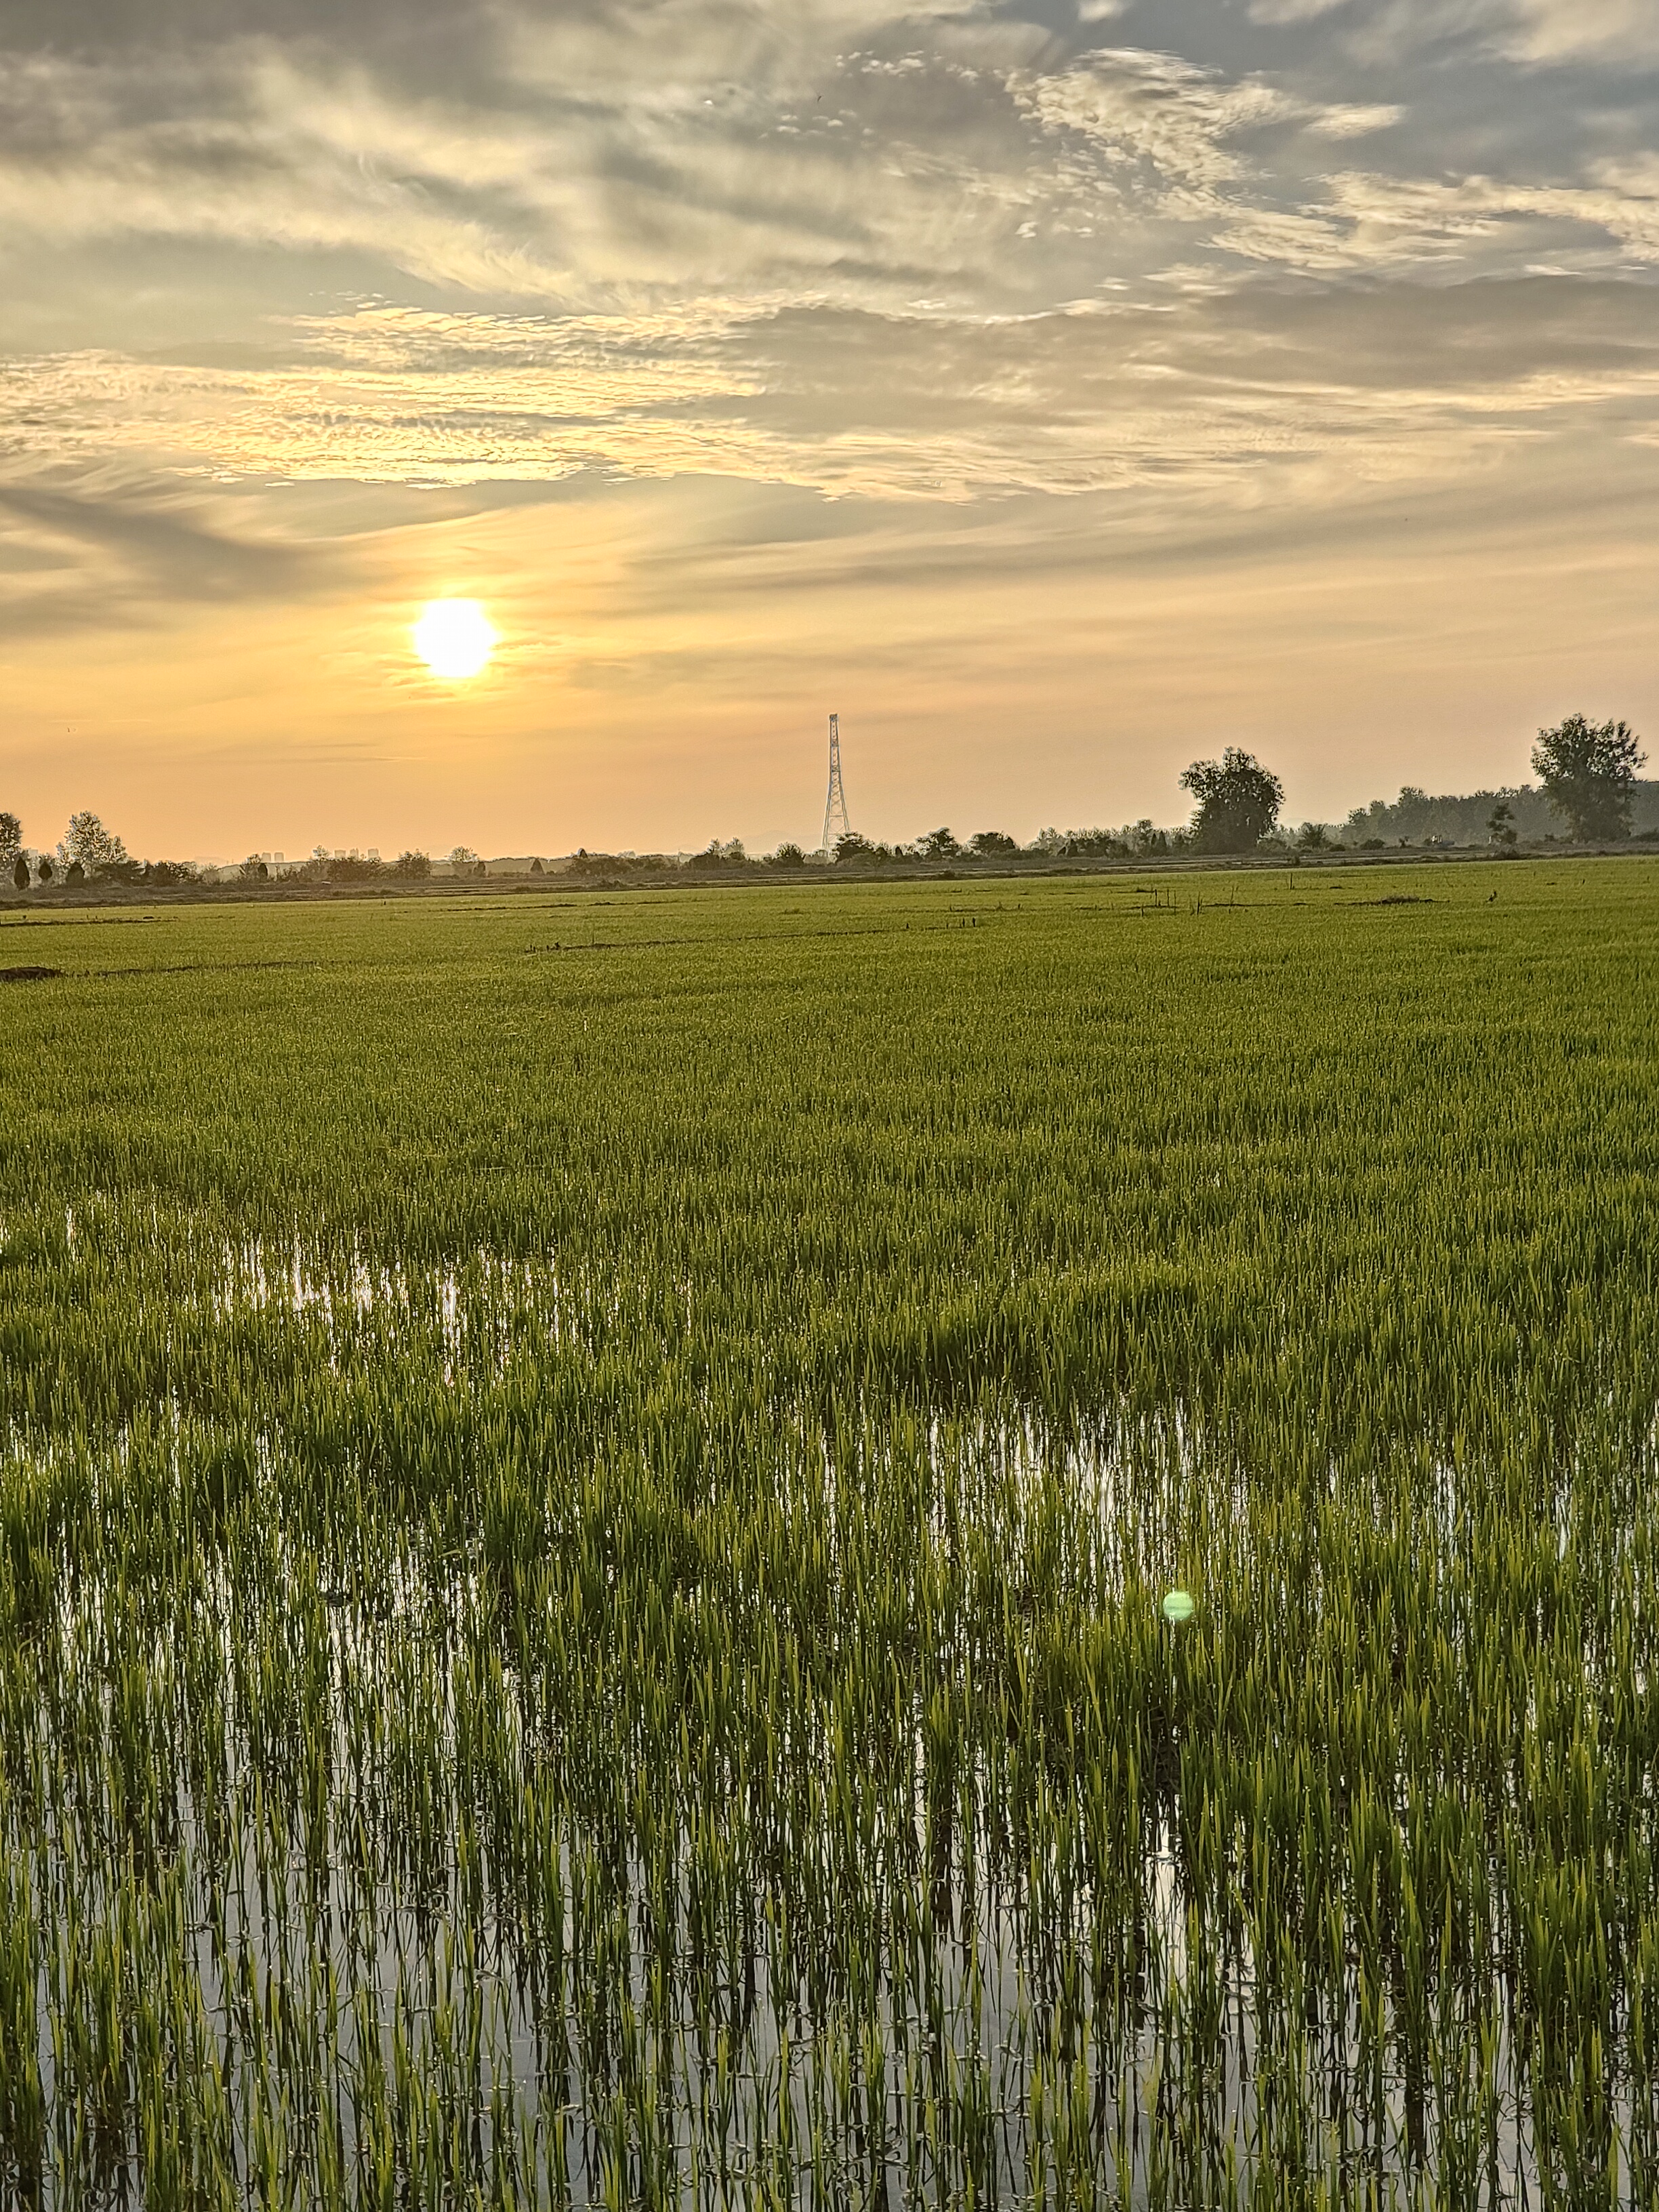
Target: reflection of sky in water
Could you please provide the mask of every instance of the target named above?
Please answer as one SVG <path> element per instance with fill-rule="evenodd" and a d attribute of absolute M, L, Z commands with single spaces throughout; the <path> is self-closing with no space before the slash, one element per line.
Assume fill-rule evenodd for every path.
<path fill-rule="evenodd" d="M 568 1814 L 532 1813 L 536 1926 L 489 1854 L 485 1819 L 468 1854 L 454 1849 L 465 1738 L 489 1742 L 490 1797 L 551 1808 L 556 1754 L 526 1717 L 534 1697 L 505 1662 L 477 1577 L 387 1565 L 369 1595 L 307 1594 L 307 1664 L 321 1666 L 325 1686 L 307 1710 L 325 1743 L 330 1783 L 317 1826 L 286 1819 L 259 1753 L 260 1725 L 240 1726 L 232 1695 L 222 1742 L 195 1747 L 218 1765 L 214 1796 L 233 1809 L 228 1831 L 185 1784 L 159 1820 L 173 1838 L 148 1910 L 185 1926 L 210 2047 L 234 2068 L 248 2063 L 247 2021 L 283 2006 L 325 2027 L 325 2078 L 355 2079 L 371 2036 L 388 2071 L 398 2046 L 416 2066 L 469 2082 L 463 2102 L 484 2130 L 561 2130 L 575 2203 L 601 2203 L 618 2107 L 647 2095 L 679 2161 L 688 2204 L 693 2160 L 740 2179 L 775 2162 L 785 2094 L 798 2147 L 818 2138 L 820 2187 L 857 2188 L 878 2128 L 868 2105 L 836 2102 L 850 2057 L 873 2033 L 888 2068 L 883 2109 L 891 2186 L 962 2172 L 925 2139 L 927 2100 L 976 2070 L 1000 2189 L 1019 2203 L 1031 2185 L 1033 2088 L 1081 2082 L 1102 2170 L 1147 2203 L 1153 2132 L 1188 2049 L 1218 2162 L 1230 2143 L 1246 2173 L 1268 2092 L 1283 2100 L 1294 2083 L 1331 2130 L 1309 2145 L 1314 2160 L 1329 2160 L 1345 2115 L 1353 2170 L 1407 2171 L 1408 2087 L 1391 2051 L 1383 2075 L 1380 2146 L 1366 2138 L 1358 1984 L 1350 1975 L 1341 2012 L 1262 2026 L 1249 1885 L 1234 1886 L 1216 1923 L 1185 1883 L 1179 1784 L 1146 1829 L 1135 1921 L 1138 1982 L 1097 2007 L 1088 1990 L 1100 1929 L 1116 1956 L 1124 1902 L 1096 1890 L 1085 1836 L 1061 1814 L 1042 1846 L 999 1832 L 995 1783 L 985 1771 L 960 1778 L 956 1806 L 974 1805 L 973 1825 L 954 1835 L 944 1887 L 931 1883 L 924 1730 L 915 1723 L 909 1834 L 892 1831 L 893 1801 L 880 1808 L 859 1898 L 880 1964 L 860 2002 L 824 1962 L 791 1958 L 778 1915 L 790 1878 L 745 1881 L 742 1850 L 726 1861 L 702 1812 L 674 1843 L 672 1874 Z M 109 1727 L 99 1592 L 87 1592 L 58 1624 L 58 1681 L 79 1685 L 80 1727 Z M 61 1910 L 72 1854 L 83 1930 L 127 1906 L 72 1815 L 51 1823 L 43 1894 Z M 1506 2022 L 1495 2023 L 1495 2148 L 1504 2186 L 1534 2170 L 1526 2104 Z M 238 1640 L 280 1632 L 281 1604 L 258 1619 L 222 1585 L 203 1595 L 228 1679 L 236 1674 Z M 732 1879 L 713 1947 L 699 1954 L 714 1865 Z M 149 1664 L 149 1696 L 164 1707 L 180 1692 L 167 1646 Z M 833 1864 L 823 1834 L 799 1836 L 796 1881 Z M 41 2079 L 53 2094 L 50 1996 L 41 2010 Z M 620 2052 L 631 2036 L 638 2076 L 623 2090 Z M 805 2202 L 809 2171 L 800 2151 L 793 2185 Z M 355 2121 L 347 2095 L 343 2142 L 355 2156 Z M 1421 2138 L 1431 2167 L 1437 2150 L 1431 2118 Z"/>
<path fill-rule="evenodd" d="M 1434 1975 L 1433 2046 L 1408 2070 L 1395 2033 L 1411 1960 L 1392 1934 L 1364 1950 L 1355 1896 L 1344 1926 L 1312 1931 L 1334 1962 L 1301 1997 L 1285 1981 L 1297 1881 L 1271 1805 L 1209 1798 L 1197 1765 L 1216 1717 L 1189 1704 L 1200 1659 L 1253 1617 L 1267 1639 L 1318 1617 L 1321 1581 L 1253 1555 L 1272 1476 L 1218 1461 L 1190 1423 L 1139 1421 L 1064 1440 L 985 1412 L 840 1443 L 778 1416 L 776 1481 L 803 1540 L 822 1542 L 823 1601 L 804 1636 L 808 1674 L 780 1683 L 771 1778 L 750 1765 L 755 1716 L 718 1728 L 690 1686 L 679 1736 L 647 1737 L 635 1656 L 607 1637 L 617 1570 L 557 1495 L 517 1597 L 538 1640 L 532 1651 L 484 1541 L 437 1542 L 372 1512 L 311 1525 L 306 1474 L 279 1422 L 258 1439 L 234 1559 L 204 1538 L 185 1585 L 156 1593 L 77 1565 L 28 1654 L 38 1741 L 64 1747 L 68 1772 L 7 1799 L 11 1847 L 39 1816 L 33 1911 L 50 1938 L 36 2014 L 47 2099 L 64 2063 L 51 2025 L 73 2011 L 52 1966 L 73 1906 L 78 1941 L 165 1951 L 178 1929 L 199 1993 L 201 2050 L 245 2085 L 261 2067 L 349 2085 L 373 2060 L 448 2082 L 483 2142 L 521 2139 L 568 2160 L 574 2201 L 599 2203 L 618 2127 L 641 2179 L 652 2130 L 662 2157 L 749 2188 L 780 2154 L 785 2193 L 845 2196 L 884 2158 L 896 2197 L 961 2186 L 973 2146 L 929 2141 L 929 2111 L 979 2112 L 1000 2190 L 1021 2202 L 1057 2142 L 1146 2203 L 1183 2127 L 1205 2158 L 1240 2163 L 1301 2100 L 1308 2164 L 1404 2177 L 1413 2142 L 1432 2168 L 1453 2157 L 1439 2110 L 1466 2119 L 1490 2068 L 1479 2185 L 1538 2184 L 1526 2056 L 1498 1984 L 1453 1968 Z M 423 1271 L 295 1243 L 221 1249 L 198 1318 L 231 1330 L 254 1317 L 330 1376 L 406 1371 L 479 1406 L 536 1346 L 604 1340 L 620 1292 L 488 1253 Z M 1140 1620 L 1168 1675 L 1167 1725 L 1154 1698 L 1130 1783 L 1131 1733 L 1073 1709 L 1068 1765 L 950 1725 L 949 1697 L 975 1698 L 1008 1656 L 1035 1680 L 1060 1638 L 1131 1632 Z M 871 1672 L 856 1577 L 866 1500 L 917 1480 L 921 1540 L 976 1572 L 1000 1562 L 1003 1588 L 889 1623 L 895 1672 Z M 153 1502 L 217 1440 L 183 1404 L 103 1455 L 60 1447 L 32 1463 L 44 1482 L 84 1465 L 102 1510 L 137 1485 Z M 684 1646 L 758 1664 L 771 1596 L 684 1577 L 673 1593 Z M 1431 1468 L 1411 1522 L 1422 1558 L 1462 1555 L 1479 1470 Z M 860 1762 L 871 1715 L 837 1707 L 840 1685 L 889 1685 L 893 1761 L 882 1774 Z M 1409 1849 L 1411 1807 L 1372 1797 L 1348 1808 L 1387 1854 Z M 259 2058 L 258 2023 L 289 2016 L 322 2033 Z M 1171 1637 L 1164 1615 L 1198 1569 L 1204 1598 Z M 109 1842 L 122 1823 L 157 1853 L 130 1861 Z M 1628 2132 L 1631 2093 L 1614 2071 L 1609 2112 Z M 690 1320 L 696 1289 L 678 1284 L 663 1310 Z M 860 2085 L 877 2055 L 885 2071 L 873 2103 Z M 343 2106 L 347 2164 L 356 2154 L 350 2090 Z M 1379 2074 L 1364 2022 L 1389 2037 Z M 1438 1632 L 1478 1630 L 1449 1607 Z"/>

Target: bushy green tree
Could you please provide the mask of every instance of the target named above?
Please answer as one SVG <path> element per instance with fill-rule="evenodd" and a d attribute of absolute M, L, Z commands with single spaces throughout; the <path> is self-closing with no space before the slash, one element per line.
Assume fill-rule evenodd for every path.
<path fill-rule="evenodd" d="M 1220 761 L 1196 761 L 1181 775 L 1180 783 L 1199 803 L 1192 830 L 1193 845 L 1202 853 L 1243 853 L 1254 850 L 1274 829 L 1285 793 L 1280 780 L 1246 750 L 1229 746 Z"/>
<path fill-rule="evenodd" d="M 12 867 L 21 855 L 21 825 L 19 818 L 14 812 L 0 811 L 0 866 Z"/>
<path fill-rule="evenodd" d="M 969 841 L 969 848 L 975 856 L 990 857 L 1013 854 L 1018 849 L 1015 839 L 1007 834 L 994 830 L 983 830 L 974 835 Z"/>
<path fill-rule="evenodd" d="M 1593 726 L 1583 714 L 1577 713 L 1553 727 L 1540 730 L 1532 756 L 1532 764 L 1554 810 L 1567 822 L 1572 836 L 1582 842 L 1618 839 L 1629 836 L 1634 772 L 1645 760 L 1636 733 L 1621 720 Z"/>
<path fill-rule="evenodd" d="M 79 863 L 84 875 L 94 876 L 109 872 L 127 863 L 130 857 L 122 840 L 106 829 L 99 817 L 89 810 L 72 814 L 58 852 L 59 862 L 67 868 Z"/>
<path fill-rule="evenodd" d="M 921 857 L 930 860 L 948 860 L 958 856 L 962 848 L 949 827 L 941 827 L 925 834 L 917 840 L 917 851 Z"/>

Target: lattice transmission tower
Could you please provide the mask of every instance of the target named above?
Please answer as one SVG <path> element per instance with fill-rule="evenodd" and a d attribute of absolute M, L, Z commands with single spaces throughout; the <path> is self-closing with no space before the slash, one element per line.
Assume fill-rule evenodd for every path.
<path fill-rule="evenodd" d="M 851 831 L 842 775 L 837 714 L 830 714 L 829 720 L 829 781 L 822 848 L 827 855 L 833 857 L 837 839 Z"/>

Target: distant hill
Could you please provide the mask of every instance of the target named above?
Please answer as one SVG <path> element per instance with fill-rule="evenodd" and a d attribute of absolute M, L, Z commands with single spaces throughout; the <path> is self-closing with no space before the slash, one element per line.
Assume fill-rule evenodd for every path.
<path fill-rule="evenodd" d="M 1395 800 L 1375 799 L 1367 806 L 1352 809 L 1340 833 L 1348 845 L 1377 836 L 1391 846 L 1403 841 L 1416 845 L 1431 837 L 1453 844 L 1484 846 L 1489 842 L 1488 818 L 1499 801 L 1509 804 L 1517 835 L 1523 843 L 1566 836 L 1566 826 L 1536 786 L 1482 790 L 1463 795 L 1432 795 L 1416 787 L 1405 786 Z M 1632 831 L 1659 830 L 1659 781 L 1638 781 L 1634 787 Z"/>

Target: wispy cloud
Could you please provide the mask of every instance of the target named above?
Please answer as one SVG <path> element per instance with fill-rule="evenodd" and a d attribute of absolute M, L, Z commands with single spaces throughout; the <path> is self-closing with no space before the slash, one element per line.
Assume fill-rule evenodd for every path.
<path fill-rule="evenodd" d="M 1233 501 L 1259 498 L 1264 475 L 1324 455 L 1320 495 L 1329 498 L 1343 477 L 1421 479 L 1479 467 L 1485 442 L 1585 423 L 1598 409 L 1617 410 L 1608 432 L 1649 421 L 1659 391 L 1659 349 L 1639 313 L 1626 320 L 1620 345 L 1565 351 L 1537 327 L 1524 354 L 1510 352 L 1516 325 L 1497 287 L 1488 295 L 1425 293 L 1391 311 L 1413 342 L 1384 380 L 1344 361 L 1355 344 L 1373 343 L 1370 299 L 1328 313 L 1314 361 L 1304 329 L 1290 342 L 1282 304 L 1243 296 L 1222 320 L 1201 294 L 1173 310 L 1105 303 L 994 321 L 946 313 L 874 314 L 823 301 L 640 317 L 546 318 L 380 307 L 293 322 L 279 365 L 223 367 L 80 355 L 13 362 L 0 380 L 0 452 L 59 471 L 125 457 L 134 470 L 163 464 L 195 477 L 439 485 L 558 479 L 586 469 L 647 477 L 702 474 L 805 486 L 830 495 L 910 500 L 1041 491 L 1057 495 L 1156 482 Z M 1504 345 L 1480 343 L 1497 326 Z"/>
<path fill-rule="evenodd" d="M 144 620 L 158 609 L 319 596 L 338 584 L 342 562 L 329 547 L 285 543 L 264 531 L 240 531 L 204 514 L 199 492 L 119 482 L 118 470 L 105 465 L 101 481 L 83 473 L 72 491 L 45 484 L 0 486 L 0 570 L 6 572 L 8 588 L 0 603 L 0 635 L 33 639 L 68 628 Z"/>
<path fill-rule="evenodd" d="M 1659 19 L 1650 0 L 1513 0 L 1513 13 L 1517 25 L 1516 48 L 1528 58 L 1543 60 L 1580 56 L 1625 57 L 1659 60 Z"/>

